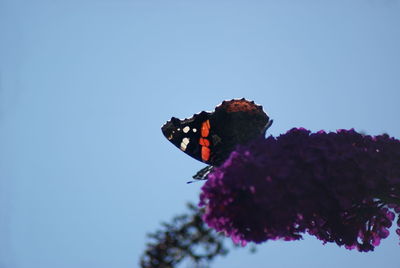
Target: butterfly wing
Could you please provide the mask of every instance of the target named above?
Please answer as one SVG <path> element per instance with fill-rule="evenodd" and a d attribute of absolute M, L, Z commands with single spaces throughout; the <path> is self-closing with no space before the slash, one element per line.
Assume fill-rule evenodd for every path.
<path fill-rule="evenodd" d="M 211 113 L 204 111 L 190 118 L 181 120 L 174 117 L 162 126 L 162 132 L 167 139 L 177 147 L 190 156 L 200 161 L 213 166 L 219 166 L 239 144 L 244 144 L 258 137 L 265 135 L 265 132 L 272 122 L 261 106 L 244 99 L 235 99 L 228 101 L 224 101 Z"/>
<path fill-rule="evenodd" d="M 206 156 L 206 149 L 203 148 L 207 145 L 202 136 L 204 136 L 205 132 L 206 123 L 204 122 L 209 122 L 210 113 L 204 111 L 200 113 L 193 116 L 193 117 L 181 120 L 177 118 L 173 117 L 162 126 L 162 131 L 165 137 L 173 144 L 181 150 L 192 157 L 198 160 L 209 164 L 209 160 L 210 158 Z M 209 143 L 208 147 L 212 145 Z"/>

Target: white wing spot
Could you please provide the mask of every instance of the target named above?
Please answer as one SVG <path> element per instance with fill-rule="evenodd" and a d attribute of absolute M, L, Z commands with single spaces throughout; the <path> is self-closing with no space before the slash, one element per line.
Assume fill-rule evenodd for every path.
<path fill-rule="evenodd" d="M 190 127 L 189 126 L 185 126 L 183 129 L 184 134 L 185 133 L 188 133 L 190 129 Z"/>
<path fill-rule="evenodd" d="M 186 137 L 184 139 L 183 137 L 182 143 L 187 144 L 185 145 L 189 144 L 190 139 Z"/>
<path fill-rule="evenodd" d="M 191 130 L 195 133 L 198 131 L 196 130 L 198 129 L 194 128 Z"/>
<path fill-rule="evenodd" d="M 180 145 L 180 149 L 183 151 L 185 151 L 187 147 L 188 143 L 189 145 L 190 139 L 186 137 L 182 139 L 182 141 Z"/>

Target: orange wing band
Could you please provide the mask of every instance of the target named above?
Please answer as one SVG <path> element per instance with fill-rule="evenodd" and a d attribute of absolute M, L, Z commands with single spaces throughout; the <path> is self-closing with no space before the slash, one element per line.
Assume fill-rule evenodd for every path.
<path fill-rule="evenodd" d="M 208 147 L 204 146 L 202 146 L 201 151 L 201 156 L 203 161 L 208 161 L 210 157 L 210 149 Z"/>
<path fill-rule="evenodd" d="M 199 143 L 202 147 L 201 148 L 201 157 L 203 161 L 208 161 L 210 158 L 211 151 L 209 147 L 210 145 L 210 141 L 207 139 L 205 139 L 209 136 L 210 128 L 210 122 L 211 121 L 207 120 L 203 122 L 201 126 L 201 139 L 200 137 Z"/>
<path fill-rule="evenodd" d="M 209 120 L 206 120 L 206 121 L 202 123 L 201 130 L 201 136 L 204 137 L 208 137 L 210 128 L 210 124 Z"/>
<path fill-rule="evenodd" d="M 210 146 L 210 141 L 209 140 L 204 138 L 200 138 L 199 143 L 200 145 L 208 147 Z"/>

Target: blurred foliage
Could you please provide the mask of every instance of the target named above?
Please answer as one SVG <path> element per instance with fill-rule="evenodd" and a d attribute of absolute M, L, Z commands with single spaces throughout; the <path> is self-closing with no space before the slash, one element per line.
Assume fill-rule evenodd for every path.
<path fill-rule="evenodd" d="M 189 261 L 194 264 L 190 267 L 203 268 L 209 267 L 209 263 L 216 257 L 220 255 L 222 256 L 227 254 L 229 250 L 224 243 L 225 237 L 222 233 L 218 233 L 207 226 L 202 219 L 203 210 L 194 205 L 189 203 L 188 206 L 189 212 L 178 216 L 175 216 L 170 223 L 162 223 L 162 229 L 148 235 L 151 241 L 147 244 L 147 248 L 141 257 L 140 264 L 142 268 L 170 268 L 177 267 L 178 264 L 185 260 Z M 250 250 L 254 252 L 256 248 L 252 247 Z"/>

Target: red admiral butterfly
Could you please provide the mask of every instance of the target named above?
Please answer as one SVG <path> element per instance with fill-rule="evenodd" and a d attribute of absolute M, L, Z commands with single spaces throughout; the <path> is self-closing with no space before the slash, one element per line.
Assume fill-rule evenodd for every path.
<path fill-rule="evenodd" d="M 163 125 L 161 129 L 165 137 L 177 147 L 192 157 L 211 166 L 200 171 L 193 177 L 196 179 L 204 179 L 213 166 L 219 166 L 230 154 L 238 144 L 244 144 L 262 135 L 265 135 L 266 130 L 273 123 L 262 109 L 262 106 L 257 105 L 252 101 L 244 99 L 224 101 L 216 107 L 214 112 L 207 112 L 203 111 L 190 118 L 181 120 L 174 117 Z"/>

